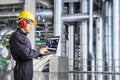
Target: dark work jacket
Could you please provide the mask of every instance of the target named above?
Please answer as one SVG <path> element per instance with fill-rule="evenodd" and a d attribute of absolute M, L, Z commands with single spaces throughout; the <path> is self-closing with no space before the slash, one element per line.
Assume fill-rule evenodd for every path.
<path fill-rule="evenodd" d="M 32 59 L 36 57 L 40 56 L 40 54 L 39 50 L 35 50 L 31 48 L 31 46 L 30 42 L 27 37 L 25 33 L 20 29 L 19 28 L 13 33 L 12 34 L 9 40 L 10 48 L 11 53 L 13 58 L 16 62 L 16 64 L 14 70 L 14 80 L 32 80 L 33 76 L 33 63 Z"/>

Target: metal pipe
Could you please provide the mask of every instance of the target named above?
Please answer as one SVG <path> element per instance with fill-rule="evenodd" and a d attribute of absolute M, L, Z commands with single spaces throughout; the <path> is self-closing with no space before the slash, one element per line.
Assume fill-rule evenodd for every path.
<path fill-rule="evenodd" d="M 106 43 L 106 47 L 105 50 L 106 48 L 106 53 L 107 63 L 108 71 L 111 71 L 109 72 L 113 71 L 113 55 L 112 52 L 113 52 L 112 48 L 113 50 L 112 45 L 113 45 L 112 42 L 112 6 L 111 2 L 106 1 L 105 4 L 106 7 L 105 8 L 106 10 L 105 11 L 106 15 L 105 13 L 106 18 L 104 19 L 106 19 L 105 23 L 106 21 L 105 26 L 106 27 L 105 30 L 106 34 L 105 32 L 105 39 L 106 37 L 105 41 L 106 39 L 105 45 Z"/>
<path fill-rule="evenodd" d="M 113 47 L 112 38 L 112 6 L 111 2 L 106 1 L 105 4 L 105 33 L 106 31 L 105 36 L 105 45 L 106 43 L 105 48 L 106 49 L 105 52 L 106 56 L 107 66 L 106 64 L 108 72 L 113 72 L 113 53 L 112 55 L 113 51 L 112 45 Z M 109 80 L 112 80 L 112 75 L 110 75 L 109 78 Z"/>
<path fill-rule="evenodd" d="M 105 60 L 103 50 L 104 49 L 103 45 L 104 47 L 104 43 L 103 40 L 104 42 L 103 38 L 104 40 L 103 31 L 103 18 L 99 15 L 98 14 L 98 19 L 96 19 L 96 46 L 97 44 L 96 49 L 96 70 L 99 72 L 103 72 L 104 70 L 104 58 Z"/>
<path fill-rule="evenodd" d="M 89 45 L 88 47 L 89 47 L 88 51 L 89 49 L 89 56 L 87 57 L 91 56 L 92 57 L 87 59 L 89 59 L 91 63 L 90 68 L 92 72 L 95 71 L 95 60 L 94 56 L 93 43 L 93 0 L 89 0 L 89 35 L 88 33 L 89 37 L 89 43 L 88 41 Z M 95 76 L 94 77 L 93 75 L 92 80 L 95 80 Z"/>
<path fill-rule="evenodd" d="M 84 19 L 88 19 L 89 17 L 89 15 L 84 13 L 77 13 L 73 14 L 66 14 L 62 15 L 61 19 L 66 22 L 70 22 L 79 21 L 82 19 L 83 20 Z"/>
<path fill-rule="evenodd" d="M 113 32 L 112 30 L 113 28 L 112 29 L 113 25 L 112 19 L 113 21 L 112 14 L 113 14 L 112 9 L 112 2 L 110 2 L 108 7 L 109 9 L 108 8 L 109 12 L 109 17 L 108 21 L 109 27 L 109 37 L 110 35 L 109 40 L 109 46 L 110 44 L 109 49 L 109 58 L 110 62 L 109 60 L 109 65 L 107 66 L 111 66 L 109 69 L 109 71 L 113 71 Z M 110 79 L 112 80 L 112 78 Z"/>
<path fill-rule="evenodd" d="M 89 41 L 88 39 L 89 43 L 89 56 L 91 56 L 91 58 L 89 58 L 89 59 L 91 63 L 90 68 L 92 72 L 95 71 L 95 61 L 94 54 L 95 56 L 94 52 L 93 47 L 93 41 L 94 43 L 93 39 L 94 41 L 93 36 L 94 32 L 93 31 L 93 0 L 89 0 Z M 95 80 L 95 76 L 94 76 L 90 79 Z"/>
<path fill-rule="evenodd" d="M 19 3 L 17 4 L 22 3 L 23 3 L 23 0 L 14 0 L 10 1 L 12 0 L 6 0 L 8 1 L 1 0 L 0 5 L 5 5 L 14 4 Z"/>
<path fill-rule="evenodd" d="M 94 71 L 95 71 L 95 61 L 94 58 L 95 60 L 94 56 L 93 43 L 94 42 L 93 39 L 93 32 L 94 34 L 93 29 L 93 0 L 89 0 L 89 55 L 91 55 L 93 57 L 89 60 L 91 60 L 91 70 Z"/>
<path fill-rule="evenodd" d="M 19 12 L 10 12 L 6 13 L 0 13 L 0 17 L 14 17 L 19 16 Z"/>
<path fill-rule="evenodd" d="M 93 0 L 90 0 L 89 3 L 89 53 L 93 55 L 94 54 L 93 49 Z"/>
<path fill-rule="evenodd" d="M 109 72 L 105 71 L 101 72 L 96 71 L 92 72 L 93 71 L 71 71 L 69 72 L 76 73 L 84 73 L 93 74 L 94 72 L 95 75 L 98 74 L 111 74 L 112 76 L 113 77 L 112 73 L 113 74 L 120 74 L 120 72 L 115 72 L 117 73 L 113 72 Z M 96 78 L 95 80 L 97 80 Z"/>
<path fill-rule="evenodd" d="M 82 20 L 80 27 L 80 42 L 81 50 L 80 53 L 81 51 L 82 61 L 82 71 L 88 71 L 88 20 Z M 83 14 L 88 14 L 88 5 L 87 7 L 88 3 L 88 0 L 82 0 L 81 4 L 80 2 L 81 7 L 82 11 L 81 9 L 82 13 Z M 87 80 L 87 75 L 85 75 L 84 74 L 83 79 Z"/>
<path fill-rule="evenodd" d="M 63 20 L 61 21 L 70 22 L 78 21 L 82 20 L 90 18 L 89 17 L 89 15 L 85 13 L 76 13 L 74 14 L 66 14 L 62 15 L 61 19 Z M 53 11 L 51 10 L 39 10 L 41 11 L 38 10 L 36 14 L 36 16 L 40 16 L 48 18 L 53 18 Z M 19 16 L 19 12 L 11 12 L 9 13 L 4 13 L 0 14 L 0 17 L 15 17 Z M 98 18 L 99 14 L 94 13 L 93 16 L 93 18 Z M 48 13 L 47 14 L 47 12 L 48 12 Z M 45 14 L 46 14 L 46 15 L 45 16 Z"/>
<path fill-rule="evenodd" d="M 96 20 L 96 68 L 98 72 L 100 72 L 104 71 L 104 58 L 105 60 L 103 53 L 104 55 L 103 51 L 103 47 L 104 43 L 103 40 L 104 42 L 103 37 L 104 37 L 103 34 L 103 22 L 102 17 L 98 17 L 100 18 Z"/>
<path fill-rule="evenodd" d="M 68 69 L 71 71 L 75 70 L 74 69 L 74 59 L 75 61 L 74 56 L 75 56 L 74 51 L 74 25 L 69 25 L 68 28 L 69 26 L 68 32 L 69 30 L 69 36 L 68 34 L 69 42 L 69 58 L 70 62 L 69 60 L 69 65 L 72 66 Z"/>
<path fill-rule="evenodd" d="M 61 19 L 66 22 L 69 22 L 78 21 L 82 19 L 88 19 L 89 17 L 89 15 L 85 13 L 77 13 L 73 14 L 66 14 L 62 15 Z M 39 10 L 41 11 L 38 10 L 36 14 L 36 16 L 42 16 L 48 18 L 53 18 L 53 11 L 51 10 Z M 0 13 L 0 17 L 15 17 L 19 16 L 20 13 L 18 12 L 10 12 L 8 13 Z M 97 18 L 98 16 L 99 15 L 94 13 L 93 16 L 93 18 Z M 48 12 L 48 13 L 47 14 L 47 12 Z M 46 14 L 46 15 L 45 16 L 45 14 Z"/>
<path fill-rule="evenodd" d="M 89 19 L 89 15 L 85 13 L 76 13 L 74 14 L 66 14 L 62 15 L 61 19 L 63 20 L 61 21 L 68 22 L 73 22 L 82 20 L 86 20 Z M 95 13 L 94 12 L 93 17 L 94 19 L 99 18 L 100 15 Z"/>
<path fill-rule="evenodd" d="M 73 66 L 72 67 L 71 66 L 69 70 L 72 71 L 74 70 L 74 59 L 75 61 L 74 55 L 75 57 L 74 50 L 75 52 L 74 44 L 75 40 L 74 42 L 74 25 L 72 24 L 71 23 L 68 27 L 69 35 L 68 36 L 69 40 L 68 38 L 69 42 L 69 60 L 70 60 L 69 64 Z M 73 3 L 69 3 L 69 14 L 73 14 L 74 12 L 74 4 Z"/>
<path fill-rule="evenodd" d="M 120 34 L 119 32 L 120 28 L 119 29 L 120 25 L 120 15 L 119 17 L 120 11 L 119 13 L 120 10 L 119 9 L 120 5 L 119 7 L 120 0 L 113 0 L 113 47 L 114 61 L 114 71 L 116 72 L 120 72 L 120 53 L 119 55 L 120 51 L 120 41 L 119 43 L 120 39 L 119 33 Z"/>
<path fill-rule="evenodd" d="M 47 9 L 43 10 L 37 10 L 36 16 L 39 16 L 52 19 L 53 17 L 53 11 L 50 9 Z M 19 16 L 20 12 L 10 12 L 6 13 L 0 13 L 0 17 L 15 17 Z"/>
<path fill-rule="evenodd" d="M 54 35 L 56 36 L 60 36 L 59 46 L 58 44 L 58 46 L 56 55 L 58 56 L 62 56 L 66 54 L 63 53 L 63 23 L 61 19 L 62 14 L 64 9 L 63 8 L 63 3 L 64 5 L 63 0 L 54 0 Z"/>
<path fill-rule="evenodd" d="M 88 22 L 86 21 L 82 21 L 82 22 L 79 27 L 80 27 L 80 50 L 81 58 L 82 66 L 81 64 L 82 68 L 82 71 L 88 71 L 88 27 L 86 23 Z M 84 80 L 87 80 L 87 74 L 83 76 Z"/>
<path fill-rule="evenodd" d="M 50 9 L 47 9 L 43 10 L 37 10 L 36 16 L 42 16 L 40 17 L 51 18 L 49 19 L 53 18 L 53 11 Z M 0 13 L 0 17 L 15 17 L 19 16 L 20 12 L 10 12 L 6 13 Z"/>
<path fill-rule="evenodd" d="M 61 19 L 66 22 L 71 22 L 78 21 L 86 19 L 90 18 L 89 17 L 89 15 L 85 13 L 77 13 L 73 14 L 66 14 L 62 15 Z M 53 11 L 51 10 L 39 10 L 41 11 L 38 10 L 36 14 L 36 16 L 40 16 L 48 18 L 53 18 Z M 0 17 L 15 17 L 19 16 L 19 12 L 11 12 L 9 13 L 2 13 L 1 12 Z M 100 15 L 95 13 L 94 13 L 93 16 L 93 18 L 96 18 Z"/>
<path fill-rule="evenodd" d="M 5 35 L 11 31 L 15 30 L 14 29 L 9 27 L 5 27 L 1 29 L 0 32 L 0 42 L 4 40 Z"/>
<path fill-rule="evenodd" d="M 50 9 L 46 9 L 44 10 L 37 10 L 37 11 L 36 15 L 39 16 L 46 18 L 48 18 L 52 19 L 53 17 L 53 11 Z"/>

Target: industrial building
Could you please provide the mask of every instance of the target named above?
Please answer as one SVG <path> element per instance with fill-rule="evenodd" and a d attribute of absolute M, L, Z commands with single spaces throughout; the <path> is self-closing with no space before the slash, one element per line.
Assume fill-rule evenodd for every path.
<path fill-rule="evenodd" d="M 33 49 L 37 49 L 41 46 L 40 45 L 44 44 L 48 37 L 56 36 L 60 37 L 58 45 L 57 52 L 54 54 L 49 55 L 42 57 L 40 57 L 33 59 L 33 70 L 34 68 L 33 80 L 120 80 L 120 75 L 119 77 L 120 71 L 120 28 L 120 0 L 0 0 L 0 80 L 14 80 L 13 73 L 15 62 L 12 57 L 9 50 L 9 38 L 11 34 L 11 33 L 15 31 L 17 27 L 17 22 L 18 16 L 22 10 L 27 10 L 33 13 L 37 22 L 37 26 L 33 28 L 29 36 L 27 37 L 30 39 L 32 46 Z"/>

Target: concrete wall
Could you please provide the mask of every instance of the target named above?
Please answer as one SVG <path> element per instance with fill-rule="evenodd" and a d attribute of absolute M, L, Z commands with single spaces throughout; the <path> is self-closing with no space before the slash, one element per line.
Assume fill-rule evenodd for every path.
<path fill-rule="evenodd" d="M 54 56 L 56 57 L 51 57 L 50 62 L 50 72 L 68 72 L 68 58 L 67 57 L 59 56 Z"/>

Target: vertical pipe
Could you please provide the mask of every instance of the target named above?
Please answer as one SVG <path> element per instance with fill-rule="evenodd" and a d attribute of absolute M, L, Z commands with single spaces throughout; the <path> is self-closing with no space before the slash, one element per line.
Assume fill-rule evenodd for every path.
<path fill-rule="evenodd" d="M 70 54 L 69 59 L 70 57 L 69 61 L 70 60 L 69 64 L 73 66 L 70 67 L 70 71 L 73 71 L 74 69 L 74 54 L 75 56 L 74 51 L 75 51 L 74 48 L 74 25 L 72 24 L 68 27 L 69 35 L 68 34 L 69 42 L 69 56 Z M 73 3 L 69 3 L 69 13 L 72 14 L 74 13 L 74 4 Z"/>
<path fill-rule="evenodd" d="M 119 75 L 115 75 L 114 80 L 120 80 L 120 76 Z"/>
<path fill-rule="evenodd" d="M 90 54 L 92 58 L 91 59 L 91 70 L 92 72 L 95 71 L 95 61 L 93 47 L 93 0 L 88 0 L 90 1 L 89 4 L 89 54 Z M 95 76 L 94 77 L 93 75 L 92 80 L 95 80 Z"/>
<path fill-rule="evenodd" d="M 59 46 L 58 44 L 58 46 L 56 55 L 59 56 L 64 56 L 63 49 L 63 23 L 61 19 L 61 16 L 63 12 L 63 6 L 64 8 L 63 3 L 64 5 L 63 0 L 54 0 L 54 35 L 56 36 L 60 36 Z"/>
<path fill-rule="evenodd" d="M 109 16 L 108 20 L 109 28 L 109 37 L 110 35 L 109 40 L 109 57 L 108 55 L 110 62 L 109 60 L 109 65 L 107 66 L 111 66 L 109 68 L 110 73 L 111 72 L 113 71 L 113 35 L 112 26 L 113 28 L 112 16 L 113 12 L 112 14 L 112 2 L 110 2 L 108 7 L 109 9 Z M 112 76 L 111 79 L 112 80 Z"/>
<path fill-rule="evenodd" d="M 109 22 L 108 24 L 109 12 L 108 8 L 109 6 L 109 2 L 107 0 L 105 3 L 105 47 L 106 51 L 105 49 L 106 56 L 106 60 L 107 62 L 106 67 L 108 70 L 110 66 L 108 66 L 109 64 L 109 60 L 110 62 L 109 57 Z"/>
<path fill-rule="evenodd" d="M 106 42 L 105 40 L 106 46 L 106 55 L 107 63 L 107 67 L 109 72 L 112 72 L 113 71 L 112 67 L 113 69 L 113 62 L 112 64 L 113 58 L 113 56 L 112 51 L 113 53 L 112 48 L 112 7 L 111 2 L 106 1 L 105 4 L 106 7 L 105 8 L 106 10 L 105 11 L 106 15 L 105 13 L 106 18 L 104 19 L 106 19 L 105 28 L 106 26 L 105 31 L 106 32 L 105 36 L 106 40 L 105 38 Z"/>
<path fill-rule="evenodd" d="M 89 54 L 91 57 L 91 70 L 94 71 L 95 71 L 95 63 L 94 56 L 93 43 L 93 0 L 89 0 Z"/>
<path fill-rule="evenodd" d="M 104 38 L 103 33 L 103 22 L 102 18 L 98 18 L 100 19 L 96 19 L 96 67 L 98 72 L 100 72 L 104 71 L 104 62 L 103 49 L 103 43 L 104 45 L 103 40 L 103 36 Z"/>
<path fill-rule="evenodd" d="M 120 62 L 119 60 L 120 58 L 120 45 L 119 47 L 120 43 L 119 40 L 120 42 L 120 35 L 119 37 L 120 32 L 119 34 L 120 28 L 119 29 L 120 25 L 119 26 L 120 22 L 120 19 L 119 21 L 120 15 L 119 17 L 120 13 L 119 10 L 120 12 L 119 8 L 120 0 L 113 0 L 113 47 L 114 61 L 114 67 L 115 65 L 114 70 L 116 72 L 120 72 L 120 64 L 119 66 Z"/>
<path fill-rule="evenodd" d="M 86 20 L 81 20 L 83 21 L 79 24 L 81 24 L 80 27 L 80 44 L 81 48 L 79 49 L 81 49 L 80 53 L 81 53 L 82 62 L 82 66 L 81 64 L 83 73 L 84 71 L 88 71 L 88 21 Z M 82 13 L 88 13 L 88 0 L 82 0 L 80 6 L 81 4 L 81 9 Z M 87 80 L 87 74 L 86 74 L 82 76 L 83 80 Z"/>
<path fill-rule="evenodd" d="M 113 50 L 112 45 L 113 47 L 112 38 L 112 6 L 111 2 L 106 1 L 105 4 L 106 8 L 105 6 L 106 11 L 105 9 L 106 13 L 105 11 L 106 15 L 105 13 L 106 17 L 106 21 L 105 25 L 106 23 L 105 27 L 107 28 L 105 30 L 106 34 L 106 38 L 105 36 L 106 40 L 105 38 L 106 42 L 105 41 L 106 45 L 106 58 L 107 64 L 107 68 L 109 72 L 113 72 L 113 53 L 112 55 Z M 112 75 L 107 76 L 109 77 L 109 80 L 112 80 Z"/>
<path fill-rule="evenodd" d="M 24 10 L 29 10 L 29 2 L 28 1 L 30 0 L 25 0 L 25 5 Z"/>
<path fill-rule="evenodd" d="M 74 51 L 74 25 L 70 25 L 69 28 L 69 36 L 68 34 L 69 40 L 69 58 L 70 62 L 69 60 L 69 65 L 71 65 L 70 69 L 68 70 L 73 71 L 74 69 L 74 65 L 75 67 L 74 62 L 74 54 L 75 56 Z"/>
<path fill-rule="evenodd" d="M 99 72 L 103 72 L 104 70 L 104 56 L 103 53 L 104 55 L 103 51 L 103 47 L 104 43 L 103 40 L 104 42 L 103 38 L 104 40 L 103 29 L 103 21 L 101 16 L 98 16 L 98 19 L 96 19 L 96 70 Z M 97 76 L 95 77 L 99 80 L 104 80 L 103 77 L 103 75 L 99 75 L 101 76 Z"/>
<path fill-rule="evenodd" d="M 89 0 L 89 53 L 92 54 L 93 54 L 93 0 Z"/>
<path fill-rule="evenodd" d="M 35 11 L 36 9 L 35 4 L 36 6 L 36 1 L 34 0 L 25 0 L 25 10 L 29 10 L 31 12 L 35 15 Z M 27 36 L 29 37 L 32 47 L 35 48 L 35 27 L 32 27 L 32 29 L 30 33 L 31 34 Z M 31 7 L 31 5 L 32 5 L 32 6 Z"/>

